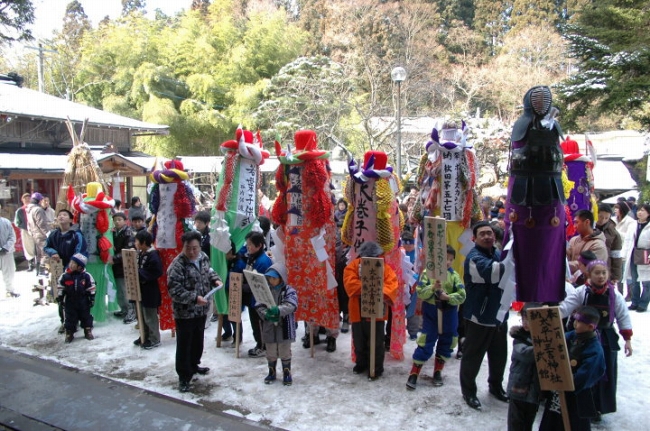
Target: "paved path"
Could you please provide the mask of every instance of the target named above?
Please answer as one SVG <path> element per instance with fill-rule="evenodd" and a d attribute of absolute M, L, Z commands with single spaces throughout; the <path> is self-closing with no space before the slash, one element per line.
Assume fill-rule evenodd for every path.
<path fill-rule="evenodd" d="M 75 430 L 182 431 L 226 430 L 231 431 L 253 431 L 277 429 L 235 417 L 203 407 L 181 401 L 73 369 L 51 362 L 0 348 L 0 429 L 32 431 L 59 430 L 71 431 Z"/>

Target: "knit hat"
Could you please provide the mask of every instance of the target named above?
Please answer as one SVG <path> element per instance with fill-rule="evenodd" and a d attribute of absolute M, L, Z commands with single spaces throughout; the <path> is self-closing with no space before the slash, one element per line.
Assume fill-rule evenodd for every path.
<path fill-rule="evenodd" d="M 367 241 L 362 243 L 358 250 L 358 255 L 361 257 L 378 257 L 383 254 L 383 250 L 380 245 L 375 242 L 371 241 Z"/>
<path fill-rule="evenodd" d="M 78 265 L 84 268 L 85 268 L 87 263 L 87 257 L 80 253 L 75 253 L 71 258 L 71 260 L 75 262 Z"/>
<path fill-rule="evenodd" d="M 31 195 L 31 199 L 39 202 L 43 199 L 43 195 L 42 194 L 38 192 L 35 192 Z"/>

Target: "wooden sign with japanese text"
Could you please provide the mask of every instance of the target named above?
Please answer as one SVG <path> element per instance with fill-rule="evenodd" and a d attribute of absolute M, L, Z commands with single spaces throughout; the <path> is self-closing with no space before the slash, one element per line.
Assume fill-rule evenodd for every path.
<path fill-rule="evenodd" d="M 126 290 L 126 299 L 132 301 L 141 301 L 141 294 L 139 282 L 139 277 L 137 251 L 134 249 L 123 249 L 121 252 L 123 264 Z"/>
<path fill-rule="evenodd" d="M 535 358 L 541 389 L 547 391 L 574 391 L 574 385 L 569 356 L 564 333 L 559 307 L 552 307 L 532 308 L 527 310 L 528 320 L 533 343 Z"/>
<path fill-rule="evenodd" d="M 53 298 L 57 298 L 58 292 L 58 283 L 59 279 L 63 273 L 63 265 L 61 261 L 56 262 L 50 258 L 49 266 L 50 278 L 50 286 L 52 289 Z"/>
<path fill-rule="evenodd" d="M 360 275 L 362 287 L 361 292 L 361 318 L 382 318 L 384 314 L 383 289 L 384 279 L 384 260 L 380 258 L 373 258 L 368 257 L 361 258 L 360 271 Z"/>
<path fill-rule="evenodd" d="M 439 217 L 424 217 L 424 246 L 423 251 L 425 255 L 425 265 L 427 277 L 431 280 L 438 280 L 443 283 L 446 279 L 447 275 L 446 254 L 447 256 L 446 229 L 446 219 Z"/>
<path fill-rule="evenodd" d="M 228 319 L 232 322 L 241 322 L 242 296 L 243 275 L 240 273 L 231 272 L 229 275 L 229 295 L 228 300 L 229 304 L 228 315 Z"/>
<path fill-rule="evenodd" d="M 269 308 L 275 306 L 275 301 L 272 295 L 266 279 L 264 275 L 254 271 L 244 270 L 243 272 L 250 287 L 256 302 L 264 304 Z"/>

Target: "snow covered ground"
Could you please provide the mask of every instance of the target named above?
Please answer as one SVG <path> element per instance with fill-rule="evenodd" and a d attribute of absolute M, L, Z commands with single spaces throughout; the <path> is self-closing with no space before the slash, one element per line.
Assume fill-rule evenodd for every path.
<path fill-rule="evenodd" d="M 207 328 L 202 365 L 212 368 L 208 376 L 200 376 L 192 382 L 192 392 L 184 394 L 177 392 L 177 376 L 174 370 L 175 341 L 168 330 L 162 333 L 162 346 L 147 352 L 131 344 L 138 335 L 133 325 L 125 325 L 118 319 L 96 324 L 94 341 L 86 341 L 80 331 L 71 345 L 64 344 L 62 335 L 57 334 L 58 318 L 56 305 L 33 307 L 31 287 L 35 280 L 34 273 L 16 272 L 16 286 L 22 297 L 15 299 L 5 298 L 3 288 L 0 300 L 0 345 L 11 349 L 179 399 L 224 410 L 228 413 L 289 430 L 470 430 L 506 430 L 507 406 L 487 394 L 487 363 L 483 365 L 477 381 L 483 410 L 478 412 L 468 408 L 461 398 L 458 376 L 460 361 L 452 359 L 443 371 L 444 386 L 437 388 L 431 385 L 432 363 L 425 365 L 416 392 L 406 391 L 405 384 L 411 364 L 410 357 L 416 344 L 409 340 L 404 347 L 405 360 L 400 362 L 387 356 L 384 376 L 375 382 L 368 381 L 366 377 L 353 374 L 350 356 L 351 334 L 340 334 L 336 353 L 326 353 L 324 343 L 316 346 L 315 358 L 311 358 L 299 341 L 293 345 L 293 386 L 285 387 L 280 383 L 265 385 L 263 381 L 267 371 L 265 358 L 248 358 L 246 353 L 254 344 L 248 321 L 243 321 L 244 337 L 239 360 L 233 347 L 215 348 L 216 323 Z M 604 416 L 602 423 L 591 428 L 597 430 L 640 430 L 647 419 L 647 394 L 649 389 L 648 362 L 650 313 L 632 313 L 635 334 L 633 338 L 634 355 L 628 358 L 619 353 L 618 412 Z M 519 316 L 511 315 L 510 324 L 519 324 Z M 301 322 L 298 336 L 304 335 Z"/>

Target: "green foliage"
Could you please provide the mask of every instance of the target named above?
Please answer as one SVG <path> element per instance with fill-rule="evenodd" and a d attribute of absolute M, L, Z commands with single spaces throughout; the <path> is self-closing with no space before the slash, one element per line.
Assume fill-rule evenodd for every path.
<path fill-rule="evenodd" d="M 575 73 L 558 87 L 562 96 L 563 105 L 568 108 L 570 124 L 577 124 L 583 119 L 595 115 L 614 113 L 629 116 L 646 127 L 650 126 L 650 62 L 650 34 L 648 30 L 650 23 L 650 0 L 601 0 L 580 13 L 575 24 L 567 27 L 566 37 L 570 45 L 570 55 L 577 63 Z"/>
<path fill-rule="evenodd" d="M 512 9 L 510 26 L 515 31 L 520 31 L 525 29 L 530 26 L 541 27 L 550 25 L 555 26 L 559 25 L 562 20 L 562 14 L 555 0 L 538 0 L 534 1 L 526 0 L 514 0 Z"/>
<path fill-rule="evenodd" d="M 33 23 L 35 18 L 34 13 L 34 6 L 30 0 L 0 0 L 0 45 L 11 43 L 17 41 L 26 41 L 33 40 L 32 32 L 26 27 Z"/>
<path fill-rule="evenodd" d="M 299 129 L 312 129 L 325 137 L 332 135 L 342 137 L 344 132 L 340 127 L 340 119 L 351 110 L 347 100 L 352 87 L 341 65 L 325 57 L 302 57 L 285 66 L 270 81 L 264 92 L 264 99 L 254 113 L 255 126 L 264 131 L 268 137 L 291 141 L 295 131 Z"/>
<path fill-rule="evenodd" d="M 219 139 L 231 135 L 239 120 L 248 118 L 260 99 L 264 85 L 283 66 L 297 57 L 306 37 L 304 32 L 294 28 L 283 11 L 264 11 L 241 14 L 241 4 L 235 0 L 216 0 L 208 6 L 172 18 L 160 16 L 153 21 L 138 13 L 129 13 L 119 19 L 105 23 L 83 40 L 83 54 L 77 75 L 80 85 L 78 97 L 91 105 L 129 112 L 137 118 L 170 126 L 170 136 L 163 138 L 142 138 L 137 141 L 137 147 L 159 155 L 194 154 L 218 154 Z M 160 148 L 152 148 L 153 142 L 159 142 Z M 136 2 L 129 2 L 134 7 Z"/>

